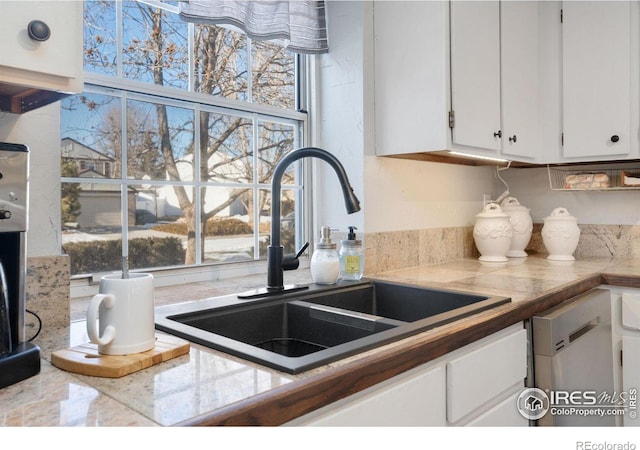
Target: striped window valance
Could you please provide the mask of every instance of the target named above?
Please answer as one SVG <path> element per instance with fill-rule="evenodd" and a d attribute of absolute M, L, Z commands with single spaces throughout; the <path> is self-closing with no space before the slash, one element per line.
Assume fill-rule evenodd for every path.
<path fill-rule="evenodd" d="M 244 31 L 251 39 L 258 40 L 283 39 L 288 41 L 287 48 L 294 52 L 312 54 L 324 53 L 328 52 L 328 45 L 325 8 L 325 1 L 290 0 L 256 0 L 252 1 L 232 0 L 190 0 L 179 2 L 179 14 L 182 19 L 189 22 L 216 25 L 232 25 Z"/>

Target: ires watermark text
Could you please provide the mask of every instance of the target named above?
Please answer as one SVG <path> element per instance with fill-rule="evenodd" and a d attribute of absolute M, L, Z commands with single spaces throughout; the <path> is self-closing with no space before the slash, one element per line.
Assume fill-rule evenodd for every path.
<path fill-rule="evenodd" d="M 626 391 L 617 393 L 599 392 L 591 390 L 561 391 L 563 390 L 546 391 L 536 388 L 527 388 L 517 398 L 517 406 L 521 415 L 530 420 L 536 420 L 542 418 L 548 413 L 555 416 L 595 416 L 599 417 L 610 416 L 622 416 L 627 414 L 632 419 L 637 418 L 637 389 L 633 388 Z"/>

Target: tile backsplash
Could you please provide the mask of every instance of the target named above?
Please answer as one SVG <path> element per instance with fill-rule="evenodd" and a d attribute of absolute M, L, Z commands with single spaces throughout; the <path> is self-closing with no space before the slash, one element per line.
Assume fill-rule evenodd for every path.
<path fill-rule="evenodd" d="M 70 293 L 70 275 L 69 256 L 59 256 L 27 257 L 26 287 L 26 308 L 38 314 L 44 326 L 68 326 L 70 319 L 69 297 Z M 33 322 L 31 315 L 26 315 L 27 335 L 30 335 L 29 328 Z"/>
<path fill-rule="evenodd" d="M 364 239 L 365 253 L 365 275 L 380 272 L 422 265 L 436 264 L 464 257 L 478 258 L 479 254 L 473 239 L 473 226 L 457 227 L 387 232 L 381 233 L 365 233 Z M 640 257 L 640 226 L 622 225 L 579 225 L 581 234 L 577 249 L 574 254 L 577 259 L 591 257 L 604 257 L 635 258 Z M 531 255 L 548 255 L 542 239 L 541 232 L 543 224 L 534 224 L 532 238 L 525 251 Z"/>
<path fill-rule="evenodd" d="M 465 257 L 479 256 L 473 240 L 473 227 L 448 227 L 427 229 L 364 234 L 365 258 L 365 274 L 373 273 L 421 265 L 435 264 Z"/>

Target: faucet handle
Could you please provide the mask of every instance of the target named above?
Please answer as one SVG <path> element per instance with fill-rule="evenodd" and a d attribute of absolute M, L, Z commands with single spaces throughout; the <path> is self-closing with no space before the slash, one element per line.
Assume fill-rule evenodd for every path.
<path fill-rule="evenodd" d="M 282 265 L 282 270 L 296 270 L 299 266 L 299 257 L 305 252 L 309 245 L 309 242 L 306 242 L 300 250 L 295 255 L 291 254 L 283 256 Z"/>
<path fill-rule="evenodd" d="M 306 242 L 301 248 L 295 256 L 297 258 L 299 258 L 306 250 L 309 246 L 309 242 Z"/>

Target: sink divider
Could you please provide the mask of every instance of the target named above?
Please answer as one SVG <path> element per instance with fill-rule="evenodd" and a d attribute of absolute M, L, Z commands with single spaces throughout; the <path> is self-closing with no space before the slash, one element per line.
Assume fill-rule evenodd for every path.
<path fill-rule="evenodd" d="M 309 303 L 302 301 L 293 301 L 292 303 L 307 307 L 311 317 L 320 320 L 350 326 L 356 328 L 372 331 L 376 328 L 376 324 L 386 324 L 395 327 L 408 323 L 407 322 L 394 320 L 379 316 L 328 306 Z"/>

